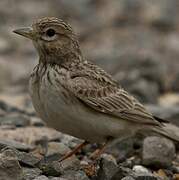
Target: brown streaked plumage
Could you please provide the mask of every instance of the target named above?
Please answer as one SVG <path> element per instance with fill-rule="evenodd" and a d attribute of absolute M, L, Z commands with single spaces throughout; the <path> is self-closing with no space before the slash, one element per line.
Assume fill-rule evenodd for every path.
<path fill-rule="evenodd" d="M 165 121 L 155 117 L 145 109 L 145 107 L 118 85 L 112 78 L 112 77 L 99 67 L 87 61 L 82 55 L 77 37 L 70 26 L 59 19 L 51 17 L 53 18 L 43 18 L 35 22 L 31 28 L 25 28 L 13 31 L 16 33 L 31 39 L 33 42 L 40 56 L 39 63 L 34 69 L 30 79 L 30 92 L 35 109 L 41 118 L 51 126 L 62 132 L 66 133 L 91 142 L 104 142 L 109 139 L 122 138 L 133 135 L 141 130 L 150 130 L 163 135 L 171 139 L 179 140 L 179 135 L 171 131 L 171 125 Z"/>

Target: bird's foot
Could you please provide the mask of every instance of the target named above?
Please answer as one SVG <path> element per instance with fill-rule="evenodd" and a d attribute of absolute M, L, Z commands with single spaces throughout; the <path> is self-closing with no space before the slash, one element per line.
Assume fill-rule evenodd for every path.
<path fill-rule="evenodd" d="M 47 161 L 48 146 L 48 139 L 45 135 L 42 139 L 37 142 L 36 143 L 37 147 L 34 151 L 34 154 L 36 154 L 40 155 L 45 162 Z"/>
<path fill-rule="evenodd" d="M 63 156 L 58 162 L 61 162 L 66 159 L 70 157 L 75 154 L 85 146 L 89 143 L 86 141 L 84 141 L 84 142 L 75 147 L 74 149 Z"/>
<path fill-rule="evenodd" d="M 97 175 L 98 165 L 98 161 L 95 160 L 95 161 L 90 162 L 86 164 L 82 164 L 81 166 L 83 170 L 86 174 L 87 176 L 92 177 L 96 176 Z"/>

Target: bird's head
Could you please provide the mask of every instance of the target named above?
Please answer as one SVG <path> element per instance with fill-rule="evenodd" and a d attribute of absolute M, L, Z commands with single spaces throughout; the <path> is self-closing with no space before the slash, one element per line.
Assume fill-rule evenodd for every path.
<path fill-rule="evenodd" d="M 13 31 L 13 32 L 23 36 L 32 40 L 38 52 L 40 57 L 40 61 L 44 62 L 45 63 L 53 63 L 60 64 L 65 62 L 63 61 L 69 61 L 69 59 L 75 59 L 79 61 L 81 57 L 81 52 L 79 46 L 78 40 L 71 27 L 71 26 L 60 19 L 53 17 L 48 17 L 40 19 L 33 23 L 31 27 L 21 28 Z"/>

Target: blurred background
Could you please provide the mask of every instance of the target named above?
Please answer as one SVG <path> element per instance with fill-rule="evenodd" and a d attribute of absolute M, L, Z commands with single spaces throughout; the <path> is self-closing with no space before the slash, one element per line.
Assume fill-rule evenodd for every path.
<path fill-rule="evenodd" d="M 87 59 L 92 61 L 99 65 L 107 71 L 127 90 L 137 97 L 141 102 L 145 103 L 152 112 L 164 118 L 170 119 L 176 124 L 179 117 L 179 43 L 179 0 L 173 0 L 99 0 L 55 0 L 51 1 L 47 0 L 1 0 L 0 3 L 0 100 L 21 109 L 25 109 L 30 112 L 33 112 L 33 108 L 29 99 L 28 92 L 28 80 L 30 73 L 34 66 L 38 61 L 38 56 L 31 42 L 28 40 L 12 33 L 12 30 L 21 27 L 31 25 L 33 21 L 40 17 L 49 16 L 54 16 L 62 19 L 71 24 L 76 33 L 78 34 L 82 50 Z"/>
<path fill-rule="evenodd" d="M 63 176 L 71 176 L 71 180 L 75 177 L 79 180 L 88 180 L 88 178 L 82 170 L 68 171 L 72 166 L 76 167 L 75 162 L 79 163 L 79 159 L 85 163 L 89 161 L 88 156 L 98 147 L 95 145 L 89 145 L 67 163 L 63 169 L 57 170 L 55 165 L 50 164 L 49 168 L 44 168 L 43 155 L 43 148 L 38 145 L 43 145 L 44 139 L 48 139 L 48 152 L 46 155 L 46 164 L 57 161 L 67 152 L 81 142 L 81 140 L 63 134 L 47 127 L 44 124 L 36 115 L 31 102 L 28 91 L 28 82 L 30 74 L 33 68 L 38 62 L 38 55 L 30 40 L 26 39 L 15 34 L 12 31 L 17 28 L 31 25 L 33 21 L 39 18 L 47 16 L 54 16 L 62 19 L 71 24 L 78 36 L 84 56 L 89 60 L 99 65 L 112 75 L 119 83 L 123 88 L 127 90 L 141 101 L 155 115 L 168 120 L 179 126 L 179 0 L 50 0 L 0 0 L 0 179 L 13 180 L 19 180 L 22 172 L 25 180 L 35 179 L 33 178 L 42 174 L 41 179 L 48 179 L 47 177 L 56 176 L 67 173 Z M 163 167 L 170 167 L 166 174 L 161 171 L 157 172 L 162 176 L 170 176 L 172 180 L 176 172 L 179 180 L 179 154 L 176 155 L 174 143 L 161 138 L 149 137 L 149 140 L 144 140 L 143 146 L 140 140 L 128 139 L 122 142 L 117 142 L 108 151 L 109 154 L 113 154 L 118 163 L 122 162 L 124 166 L 129 168 L 127 171 L 119 169 L 119 172 L 113 180 L 122 179 L 121 174 L 126 177 L 126 172 L 135 171 L 135 165 L 141 164 L 155 168 L 155 170 L 159 170 Z M 116 168 L 116 164 L 113 158 L 107 156 L 101 162 L 97 180 L 111 179 L 104 176 L 108 176 L 112 177 L 113 172 Z M 9 150 L 3 148 L 9 146 L 16 149 L 16 151 L 8 154 Z M 139 172 L 149 172 L 144 167 L 137 168 Z M 17 158 L 12 159 L 12 154 L 16 154 Z"/>

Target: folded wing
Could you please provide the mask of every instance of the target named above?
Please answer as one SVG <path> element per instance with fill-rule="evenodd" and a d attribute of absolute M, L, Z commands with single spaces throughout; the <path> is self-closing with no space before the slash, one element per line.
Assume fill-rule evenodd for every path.
<path fill-rule="evenodd" d="M 102 113 L 110 114 L 117 117 L 130 121 L 143 124 L 159 125 L 162 123 L 156 119 L 145 109 L 143 105 L 139 103 L 136 99 L 120 87 L 117 84 L 110 76 L 97 66 L 91 64 L 91 65 L 86 66 L 86 69 L 82 69 L 78 72 L 76 71 L 72 73 L 68 88 L 73 94 L 85 104 L 91 108 Z"/>

